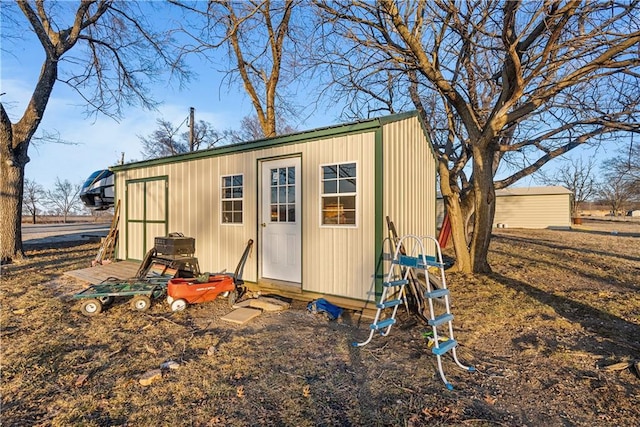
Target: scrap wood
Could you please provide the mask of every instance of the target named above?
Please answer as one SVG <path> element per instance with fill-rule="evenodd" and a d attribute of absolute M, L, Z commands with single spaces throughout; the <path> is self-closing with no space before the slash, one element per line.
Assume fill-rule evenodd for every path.
<path fill-rule="evenodd" d="M 108 233 L 101 245 L 95 258 L 92 262 L 92 266 L 101 265 L 106 260 L 113 258 L 115 246 L 118 236 L 118 226 L 120 214 L 120 200 L 118 200 L 115 207 L 111 225 Z"/>

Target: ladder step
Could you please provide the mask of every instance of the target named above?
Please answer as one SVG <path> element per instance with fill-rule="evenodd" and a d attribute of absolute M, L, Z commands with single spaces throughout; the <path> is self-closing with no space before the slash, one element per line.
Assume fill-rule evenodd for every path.
<path fill-rule="evenodd" d="M 394 259 L 392 262 L 393 264 L 397 264 L 401 266 L 411 267 L 414 268 L 418 268 L 419 264 L 419 261 L 417 257 L 413 257 L 405 255 L 399 255 L 398 260 Z"/>
<path fill-rule="evenodd" d="M 396 323 L 396 319 L 392 318 L 387 318 L 389 319 L 386 319 L 370 325 L 370 329 L 375 330 L 383 329 Z"/>
<path fill-rule="evenodd" d="M 403 299 L 396 299 L 394 300 L 389 300 L 382 303 L 377 303 L 376 306 L 377 308 L 382 309 L 393 307 L 400 305 L 403 303 Z"/>
<path fill-rule="evenodd" d="M 443 324 L 453 320 L 454 316 L 450 313 L 446 313 L 436 317 L 434 318 L 436 319 L 428 320 L 428 324 L 432 326 L 436 327 Z"/>
<path fill-rule="evenodd" d="M 439 268 L 444 268 L 444 263 L 437 262 L 433 256 L 426 256 L 423 260 L 422 256 L 415 257 L 404 255 L 399 255 L 398 259 L 391 262 L 394 264 L 398 264 L 398 265 L 412 268 L 425 269 L 432 266 Z M 426 261 L 426 263 L 422 261 Z"/>
<path fill-rule="evenodd" d="M 408 280 L 407 279 L 403 279 L 401 280 L 392 281 L 388 282 L 383 282 L 383 286 L 386 287 L 393 287 L 400 286 L 408 284 Z"/>
<path fill-rule="evenodd" d="M 425 292 L 425 297 L 428 298 L 434 299 L 449 295 L 449 290 L 447 289 L 439 289 L 429 292 Z"/>
<path fill-rule="evenodd" d="M 433 347 L 432 349 L 432 353 L 438 356 L 441 356 L 458 345 L 457 341 L 453 339 L 450 339 L 442 343 L 440 343 L 438 347 Z"/>

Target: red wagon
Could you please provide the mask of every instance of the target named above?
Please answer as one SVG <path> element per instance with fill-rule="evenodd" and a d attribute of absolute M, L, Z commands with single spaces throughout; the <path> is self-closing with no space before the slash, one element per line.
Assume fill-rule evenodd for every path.
<path fill-rule="evenodd" d="M 205 274 L 195 278 L 177 278 L 169 280 L 167 287 L 167 299 L 172 311 L 180 311 L 185 309 L 187 305 L 205 302 L 214 300 L 220 295 L 227 298 L 230 306 L 233 306 L 238 298 L 244 291 L 244 282 L 242 279 L 242 275 L 246 261 L 250 253 L 253 244 L 253 240 L 249 240 L 235 271 L 233 274 L 224 273 L 210 274 Z"/>

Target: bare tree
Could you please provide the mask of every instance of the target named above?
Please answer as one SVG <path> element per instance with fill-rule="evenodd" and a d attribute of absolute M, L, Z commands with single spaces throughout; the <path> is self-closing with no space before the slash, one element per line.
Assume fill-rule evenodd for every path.
<path fill-rule="evenodd" d="M 631 195 L 629 186 L 619 177 L 611 177 L 611 179 L 606 179 L 599 185 L 598 190 L 599 201 L 609 207 L 610 211 L 613 216 L 623 216 L 627 206 L 629 204 Z"/>
<path fill-rule="evenodd" d="M 44 198 L 45 194 L 44 188 L 39 184 L 33 180 L 25 179 L 24 183 L 23 204 L 22 202 L 23 210 L 31 216 L 33 224 L 36 224 L 37 215 L 40 211 L 40 206 Z"/>
<path fill-rule="evenodd" d="M 547 2 L 483 2 L 443 0 L 379 0 L 375 2 L 355 0 L 345 3 L 318 0 L 325 49 L 317 48 L 318 59 L 328 63 L 340 97 L 366 89 L 384 98 L 384 102 L 369 96 L 366 112 L 389 102 L 389 72 L 393 75 L 393 92 L 398 98 L 392 105 L 403 105 L 409 97 L 422 117 L 436 149 L 441 190 L 451 222 L 457 269 L 469 272 L 487 272 L 491 270 L 487 257 L 495 209 L 495 189 L 504 188 L 537 171 L 546 163 L 578 146 L 615 140 L 640 131 L 637 115 L 640 108 L 640 59 L 637 48 L 640 43 L 640 26 L 638 2 L 585 2 L 574 0 Z M 360 76 L 356 86 L 345 79 L 353 79 L 354 73 L 336 73 L 344 60 Z M 472 218 L 473 237 L 467 242 L 467 221 Z M 495 179 L 499 168 L 506 178 Z"/>
<path fill-rule="evenodd" d="M 143 149 L 141 153 L 145 159 L 151 159 L 185 153 L 189 152 L 191 148 L 189 131 L 180 132 L 180 126 L 176 127 L 170 122 L 161 118 L 156 121 L 158 128 L 147 136 L 137 136 L 142 144 Z M 212 148 L 218 145 L 223 145 L 238 142 L 238 133 L 231 130 L 217 131 L 211 123 L 201 120 L 194 124 L 194 131 L 193 150 L 195 151 Z"/>
<path fill-rule="evenodd" d="M 235 137 L 240 141 L 251 141 L 265 138 L 267 137 L 260 123 L 259 118 L 255 115 L 242 117 L 239 130 L 234 133 Z M 296 132 L 295 128 L 287 123 L 284 119 L 278 116 L 277 121 L 279 130 L 278 135 L 288 134 Z"/>
<path fill-rule="evenodd" d="M 187 152 L 189 148 L 188 142 L 180 141 L 178 135 L 179 129 L 174 127 L 171 122 L 161 119 L 157 119 L 155 124 L 159 127 L 146 137 L 138 136 L 142 144 L 142 154 L 145 159 L 149 159 L 173 155 Z"/>
<path fill-rule="evenodd" d="M 296 78 L 295 61 L 294 57 L 301 44 L 296 44 L 296 40 L 304 40 L 302 36 L 296 34 L 298 30 L 292 26 L 291 18 L 295 10 L 299 7 L 302 0 L 284 0 L 280 1 L 262 0 L 250 0 L 239 2 L 228 0 L 213 0 L 208 2 L 205 8 L 199 9 L 199 4 L 190 5 L 185 2 L 172 0 L 171 3 L 178 5 L 191 13 L 189 21 L 192 28 L 184 28 L 185 33 L 192 38 L 194 45 L 185 47 L 185 53 L 200 53 L 206 57 L 207 51 L 213 49 L 226 48 L 233 64 L 225 72 L 231 83 L 239 79 L 253 106 L 263 137 L 272 137 L 283 132 L 278 132 L 279 118 L 289 115 L 295 115 L 295 110 L 292 106 L 286 88 Z M 199 22 L 197 16 L 202 18 Z"/>
<path fill-rule="evenodd" d="M 137 104 L 150 108 L 156 105 L 144 83 L 158 78 L 168 69 L 175 75 L 186 77 L 183 66 L 170 55 L 172 41 L 168 32 L 156 32 L 149 28 L 145 11 L 135 2 L 118 2 L 111 0 L 90 0 L 74 2 L 52 2 L 19 0 L 15 3 L 2 2 L 2 32 L 14 34 L 33 33 L 42 46 L 44 57 L 37 82 L 25 111 L 16 122 L 12 123 L 5 109 L 4 100 L 11 98 L 11 93 L 4 95 L 0 108 L 0 192 L 0 261 L 7 262 L 23 256 L 20 222 L 21 218 L 25 164 L 29 162 L 28 151 L 29 145 L 40 124 L 55 84 L 61 82 L 71 87 L 86 105 L 87 114 L 105 114 L 116 118 L 121 114 L 123 106 Z M 3 37 L 3 51 L 10 48 Z"/>
<path fill-rule="evenodd" d="M 618 181 L 626 187 L 630 198 L 640 202 L 640 146 L 632 140 L 629 145 L 619 151 L 617 156 L 609 159 L 603 162 L 603 173 L 608 181 Z"/>
<path fill-rule="evenodd" d="M 586 201 L 595 196 L 598 190 L 598 186 L 593 175 L 596 165 L 596 160 L 590 157 L 586 162 L 580 158 L 565 161 L 565 166 L 559 166 L 555 173 L 551 176 L 541 175 L 541 178 L 546 184 L 563 186 L 573 192 L 571 204 L 571 214 L 575 217 L 579 216 L 581 205 Z"/>
<path fill-rule="evenodd" d="M 63 223 L 67 222 L 68 215 L 72 213 L 76 210 L 82 209 L 82 203 L 80 202 L 79 195 L 81 188 L 80 184 L 73 185 L 67 180 L 61 181 L 57 176 L 53 190 L 47 190 L 45 194 L 45 198 L 48 206 L 53 208 L 55 212 L 63 217 Z"/>

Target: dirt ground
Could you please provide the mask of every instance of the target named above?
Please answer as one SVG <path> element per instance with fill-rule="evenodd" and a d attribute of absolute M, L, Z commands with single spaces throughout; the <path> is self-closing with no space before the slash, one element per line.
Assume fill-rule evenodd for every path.
<path fill-rule="evenodd" d="M 0 293 L 2 425 L 11 426 L 265 426 L 424 426 L 429 425 L 498 426 L 640 426 L 640 378 L 631 363 L 640 359 L 640 223 L 587 222 L 572 231 L 499 229 L 495 233 L 489 255 L 495 273 L 478 277 L 448 273 L 460 358 L 478 369 L 474 374 L 458 369 L 449 357 L 443 358 L 446 375 L 455 388 L 450 392 L 444 387 L 424 334 L 430 328 L 403 313 L 388 337 L 376 336 L 367 347 L 353 348 L 351 342 L 367 337 L 369 321 L 349 312 L 339 322 L 308 312 L 302 302 L 281 313 L 264 313 L 242 327 L 219 320 L 229 309 L 224 299 L 190 307 L 181 313 L 171 313 L 165 303 L 157 302 L 145 313 L 135 313 L 121 300 L 97 317 L 84 317 L 72 295 L 85 286 L 61 273 L 89 265 L 97 250 L 96 244 L 32 247 L 27 261 L 2 267 Z M 179 363 L 179 369 L 164 371 L 162 378 L 145 387 L 138 382 L 143 374 L 171 360 Z"/>

